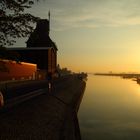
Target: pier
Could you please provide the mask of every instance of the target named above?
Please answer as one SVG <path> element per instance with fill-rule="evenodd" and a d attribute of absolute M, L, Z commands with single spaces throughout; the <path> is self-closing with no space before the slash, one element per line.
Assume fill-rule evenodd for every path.
<path fill-rule="evenodd" d="M 0 113 L 0 123 L 1 124 L 0 131 L 0 139 L 3 140 L 26 140 L 24 139 L 36 140 L 80 140 L 81 138 L 79 126 L 77 116 L 77 114 L 80 104 L 85 88 L 86 83 L 77 75 L 71 75 L 69 76 L 55 81 L 53 85 L 54 89 L 52 93 L 48 93 L 46 89 L 44 89 L 44 93 L 29 100 L 22 103 L 16 105 L 10 109 Z"/>

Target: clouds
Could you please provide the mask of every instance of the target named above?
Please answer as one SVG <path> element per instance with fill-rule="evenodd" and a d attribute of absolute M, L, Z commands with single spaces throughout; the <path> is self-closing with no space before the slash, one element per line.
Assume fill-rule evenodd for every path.
<path fill-rule="evenodd" d="M 135 25 L 140 24 L 140 1 L 138 0 L 70 0 L 72 1 L 66 0 L 47 0 L 45 6 L 43 3 L 42 7 L 41 16 L 43 16 L 44 15 L 46 11 L 42 9 L 50 9 L 52 12 L 52 19 L 55 23 L 55 27 L 53 27 L 61 30 L 62 29 L 77 28 L 81 27 L 86 28 L 94 28 L 98 27 L 107 26 L 111 27 L 118 26 Z"/>
<path fill-rule="evenodd" d="M 109 27 L 123 26 L 134 25 L 139 25 L 140 23 L 140 1 L 138 0 L 70 0 L 44 0 L 46 1 L 41 1 L 35 5 L 31 11 L 36 15 L 45 18 L 47 17 L 47 13 L 49 9 L 51 10 L 53 23 L 54 23 L 54 28 L 58 30 L 62 30 L 74 28 L 93 28 L 106 26 Z"/>
<path fill-rule="evenodd" d="M 48 18 L 48 11 L 51 10 L 51 30 L 50 35 L 52 39 L 57 43 L 59 50 L 59 63 L 62 63 L 65 67 L 69 66 L 69 68 L 79 72 L 79 69 L 90 71 L 109 71 L 110 69 L 116 71 L 125 71 L 128 69 L 128 71 L 139 71 L 140 69 L 139 65 L 140 61 L 138 51 L 139 53 L 140 40 L 139 42 L 140 34 L 140 0 L 39 0 L 39 2 L 35 3 L 31 9 L 26 9 L 34 15 L 43 18 Z M 25 46 L 25 43 L 20 41 L 16 46 Z M 81 62 L 81 58 L 83 59 L 82 64 L 79 65 L 79 62 Z M 120 65 L 122 66 L 121 70 L 120 69 Z"/>

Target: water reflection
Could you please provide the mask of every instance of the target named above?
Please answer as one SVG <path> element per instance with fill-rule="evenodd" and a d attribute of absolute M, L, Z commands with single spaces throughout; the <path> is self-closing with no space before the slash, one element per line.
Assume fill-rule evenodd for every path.
<path fill-rule="evenodd" d="M 135 139 L 133 140 L 139 140 L 140 138 L 140 86 L 133 81 L 129 79 L 128 80 L 124 80 L 119 77 L 96 76 L 95 76 L 88 76 L 87 86 L 86 89 L 83 100 L 81 104 L 80 109 L 78 114 L 82 137 L 83 140 L 120 140 L 124 139 L 129 140 Z"/>

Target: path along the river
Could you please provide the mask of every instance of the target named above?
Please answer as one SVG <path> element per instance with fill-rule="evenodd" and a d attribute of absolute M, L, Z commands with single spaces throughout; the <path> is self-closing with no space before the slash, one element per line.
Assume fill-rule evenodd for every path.
<path fill-rule="evenodd" d="M 77 117 L 77 113 L 84 91 L 86 83 L 83 80 L 79 79 L 77 75 L 73 75 L 63 79 L 64 80 L 59 80 L 55 83 L 54 84 L 54 89 L 52 93 L 48 93 L 45 90 L 45 94 L 38 96 L 27 101 L 23 103 L 21 103 L 0 114 L 0 140 L 79 140 L 81 139 L 80 134 L 79 126 Z"/>

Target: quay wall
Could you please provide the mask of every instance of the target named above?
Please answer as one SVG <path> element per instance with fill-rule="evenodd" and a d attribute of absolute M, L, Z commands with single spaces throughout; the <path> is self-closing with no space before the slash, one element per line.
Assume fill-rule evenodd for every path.
<path fill-rule="evenodd" d="M 53 89 L 52 93 L 48 93 L 45 88 L 44 90 L 44 94 L 41 95 L 37 97 L 31 99 L 23 103 L 17 105 L 12 108 L 11 109 L 1 113 L 0 116 L 0 125 L 1 123 L 0 132 L 0 139 L 3 140 L 7 139 L 8 140 L 23 140 L 27 139 L 34 140 L 45 140 L 43 139 L 52 140 L 81 140 L 81 138 L 78 120 L 77 115 L 81 100 L 83 96 L 86 84 L 86 82 L 84 81 L 76 75 L 72 75 L 67 77 L 58 79 L 54 81 L 53 85 Z"/>

